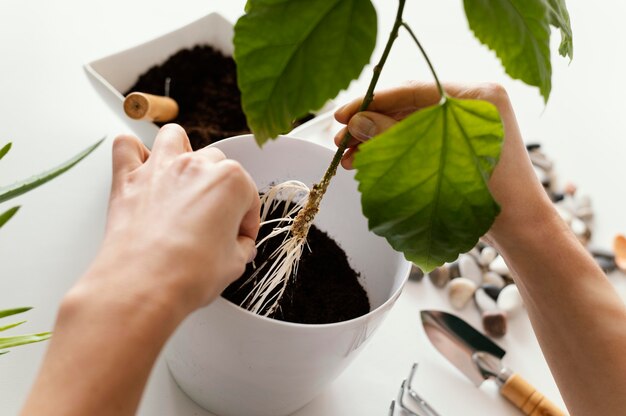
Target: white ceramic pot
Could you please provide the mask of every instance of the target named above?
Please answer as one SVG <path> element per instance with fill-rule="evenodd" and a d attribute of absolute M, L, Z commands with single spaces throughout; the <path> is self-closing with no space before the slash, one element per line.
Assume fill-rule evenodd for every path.
<path fill-rule="evenodd" d="M 345 369 L 379 325 L 400 294 L 410 272 L 410 264 L 381 238 L 368 231 L 367 222 L 361 212 L 360 199 L 353 173 L 340 168 L 325 197 L 315 223 L 337 241 L 347 254 L 352 267 L 361 274 L 361 281 L 369 296 L 371 312 L 358 318 L 333 324 L 313 325 L 287 323 L 255 315 L 221 298 L 190 316 L 177 331 L 166 350 L 166 357 L 171 373 L 181 388 L 197 403 L 220 416 L 278 416 L 290 414 L 308 403 Z M 251 174 L 261 191 L 270 184 L 296 178 L 310 185 L 320 179 L 333 154 L 332 150 L 304 140 L 284 136 L 259 148 L 250 134 L 215 143 L 229 158 L 239 161 Z"/>

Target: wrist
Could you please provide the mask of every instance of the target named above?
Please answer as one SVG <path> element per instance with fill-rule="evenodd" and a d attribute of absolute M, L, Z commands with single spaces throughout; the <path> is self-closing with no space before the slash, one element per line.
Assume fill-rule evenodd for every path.
<path fill-rule="evenodd" d="M 175 286 L 176 279 L 169 279 L 165 274 L 172 271 L 156 267 L 146 259 L 139 260 L 126 258 L 126 256 L 103 249 L 89 269 L 66 295 L 62 302 L 61 312 L 68 311 L 68 315 L 79 313 L 88 313 L 101 314 L 113 320 L 134 316 L 133 322 L 142 325 L 153 325 L 173 331 L 176 327 L 194 308 L 183 298 L 181 289 Z M 125 321 L 118 321 L 114 324 L 124 324 Z"/>
<path fill-rule="evenodd" d="M 527 198 L 523 204 L 502 204 L 502 210 L 486 237 L 493 246 L 504 252 L 511 248 L 518 247 L 522 245 L 541 245 L 558 235 L 569 235 L 569 229 L 567 225 L 562 219 L 546 195 L 541 195 L 533 199 Z M 510 209 L 509 206 L 516 206 L 521 209 Z"/>

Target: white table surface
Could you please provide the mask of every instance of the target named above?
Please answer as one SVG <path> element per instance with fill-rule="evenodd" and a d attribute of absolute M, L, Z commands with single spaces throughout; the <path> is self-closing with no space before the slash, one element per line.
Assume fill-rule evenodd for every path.
<path fill-rule="evenodd" d="M 235 21 L 243 9 L 244 0 L 188 0 L 177 2 L 150 0 L 91 2 L 78 1 L 6 0 L 0 2 L 0 143 L 13 140 L 14 150 L 0 162 L 0 183 L 5 184 L 53 166 L 106 134 L 109 138 L 104 145 L 78 167 L 44 187 L 14 201 L 24 207 L 0 232 L 0 307 L 35 306 L 22 330 L 35 332 L 51 328 L 61 297 L 93 259 L 102 236 L 110 181 L 110 139 L 117 133 L 129 131 L 129 126 L 113 114 L 92 87 L 82 68 L 84 63 L 134 45 L 181 26 L 214 10 Z M 506 78 L 496 58 L 473 38 L 464 19 L 461 2 L 409 2 L 405 17 L 412 23 L 444 80 L 502 82 L 508 89 L 527 141 L 540 141 L 555 160 L 560 177 L 577 183 L 581 191 L 591 196 L 597 216 L 594 242 L 608 248 L 615 232 L 626 232 L 624 188 L 626 144 L 623 123 L 626 106 L 622 101 L 626 88 L 621 75 L 626 73 L 626 59 L 624 53 L 626 4 L 618 0 L 591 2 L 569 1 L 575 37 L 575 61 L 570 65 L 563 59 L 554 60 L 553 93 L 546 108 L 536 90 Z M 517 411 L 497 395 L 494 386 L 487 382 L 478 390 L 442 359 L 426 340 L 417 316 L 420 308 L 449 308 L 444 293 L 426 282 L 410 282 L 384 324 L 352 366 L 319 397 L 295 414 L 299 416 L 326 415 L 384 415 L 413 362 L 421 363 L 414 386 L 442 415 L 518 415 Z M 562 402 L 524 312 L 510 321 L 510 332 L 500 343 L 508 352 L 505 362 L 521 373 L 558 404 Z M 44 343 L 14 349 L 10 354 L 0 357 L 0 414 L 16 414 L 34 378 L 46 347 Z M 158 360 L 139 411 L 140 415 L 209 415 L 181 393 L 169 375 L 163 361 Z M 407 37 L 400 37 L 379 84 L 383 88 L 411 79 L 430 79 L 425 66 Z M 381 21 L 379 34 L 387 33 L 395 10 L 395 1 L 375 0 Z M 364 92 L 369 72 L 340 96 L 340 101 Z M 626 277 L 614 274 L 611 278 L 626 299 Z M 470 307 L 460 313 L 474 325 L 479 325 L 479 315 Z M 378 56 L 384 36 L 379 36 Z"/>

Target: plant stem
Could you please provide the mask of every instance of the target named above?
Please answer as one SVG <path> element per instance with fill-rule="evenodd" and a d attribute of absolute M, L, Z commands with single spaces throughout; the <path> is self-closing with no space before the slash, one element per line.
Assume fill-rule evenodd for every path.
<path fill-rule="evenodd" d="M 445 100 L 446 96 L 447 96 L 442 86 L 431 62 L 427 54 L 416 36 L 410 27 L 404 20 L 401 24 L 407 31 L 416 44 L 420 50 L 428 65 L 437 85 L 442 100 Z"/>
<path fill-rule="evenodd" d="M 322 198 L 325 193 L 332 178 L 336 173 L 338 166 L 349 143 L 352 137 L 347 130 L 331 162 L 322 179 L 319 183 L 314 185 L 310 193 L 306 206 L 299 212 L 294 221 L 292 229 L 292 234 L 301 239 L 306 239 L 310 225 L 318 211 Z M 379 78 L 385 63 L 395 41 L 398 36 L 399 29 L 403 24 L 402 17 L 406 0 L 399 0 L 396 18 L 392 29 L 390 33 L 383 53 L 380 59 L 374 68 L 372 78 L 365 96 L 358 111 L 360 112 L 366 110 L 374 99 L 374 91 Z"/>

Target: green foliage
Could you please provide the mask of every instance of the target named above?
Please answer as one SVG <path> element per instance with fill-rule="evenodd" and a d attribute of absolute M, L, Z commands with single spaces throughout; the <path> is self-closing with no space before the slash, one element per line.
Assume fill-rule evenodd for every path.
<path fill-rule="evenodd" d="M 30 334 L 5 337 L 0 337 L 0 350 L 4 350 L 8 348 L 39 342 L 49 339 L 51 336 L 51 332 L 44 332 L 42 333 Z M 2 318 L 22 313 L 32 309 L 29 307 L 23 307 L 21 308 L 17 308 L 4 310 L 0 310 L 0 318 Z M 16 327 L 26 322 L 27 321 L 20 321 L 0 327 L 0 332 L 2 332 Z M 6 354 L 9 351 L 0 351 L 0 355 Z"/>
<path fill-rule="evenodd" d="M 0 203 L 4 202 L 27 192 L 44 184 L 62 174 L 70 169 L 86 157 L 98 147 L 102 143 L 104 139 L 102 139 L 79 153 L 70 159 L 52 169 L 33 176 L 27 179 L 19 181 L 9 186 L 0 187 Z"/>
<path fill-rule="evenodd" d="M 573 37 L 569 14 L 564 0 L 547 0 L 550 16 L 550 24 L 560 30 L 561 36 L 561 41 L 559 49 L 559 53 L 564 57 L 566 56 L 570 58 L 570 62 L 573 58 Z"/>
<path fill-rule="evenodd" d="M 0 149 L 0 160 L 8 153 L 12 146 L 12 143 L 8 143 Z"/>
<path fill-rule="evenodd" d="M 368 217 L 370 229 L 379 235 L 384 236 L 395 249 L 402 252 L 425 271 L 429 271 L 447 261 L 452 261 L 462 252 L 468 251 L 489 228 L 500 210 L 488 191 L 487 182 L 498 160 L 503 138 L 503 128 L 496 107 L 484 101 L 449 98 L 442 103 L 414 113 L 384 133 L 361 145 L 354 162 L 357 172 L 364 214 Z"/>
<path fill-rule="evenodd" d="M 25 193 L 42 185 L 69 170 L 92 152 L 102 143 L 104 139 L 102 139 L 97 142 L 60 165 L 52 169 L 5 187 L 0 187 L 0 203 L 1 203 Z M 4 337 L 0 337 L 0 350 L 47 340 L 51 335 L 50 331 L 41 333 Z M 0 215 L 0 228 L 14 216 L 20 207 L 16 206 L 11 208 Z M 32 309 L 29 307 L 21 307 L 12 309 L 0 310 L 0 318 L 6 317 L 22 313 Z M 24 323 L 26 321 L 22 321 L 0 326 L 0 332 L 14 328 Z M 0 150 L 0 159 L 6 155 L 12 146 L 10 142 Z M 6 354 L 9 351 L 0 351 L 0 355 Z"/>
<path fill-rule="evenodd" d="M 247 13 L 236 22 L 234 40 L 238 82 L 242 95 L 242 104 L 249 125 L 259 144 L 291 129 L 292 122 L 321 107 L 360 74 L 364 66 L 368 63 L 376 42 L 377 15 L 370 0 L 249 0 L 246 6 Z"/>
<path fill-rule="evenodd" d="M 471 29 L 479 40 L 495 52 L 501 61 L 507 73 L 513 78 L 519 79 L 530 85 L 539 87 L 541 93 L 547 103 L 551 88 L 551 69 L 549 42 L 550 36 L 549 17 L 548 10 L 545 0 L 464 0 L 465 12 Z"/>
<path fill-rule="evenodd" d="M 471 248 L 490 227 L 500 209 L 489 193 L 487 182 L 498 160 L 503 138 L 503 129 L 496 109 L 490 103 L 449 98 L 440 104 L 415 113 L 385 133 L 362 145 L 355 161 L 363 208 L 371 229 L 425 270 L 429 270 Z M 259 143 L 290 130 L 292 121 L 324 103 L 358 75 L 369 58 L 375 41 L 376 17 L 369 0 L 247 0 L 246 13 L 235 26 L 235 56 L 244 112 Z M 479 40 L 495 52 L 509 75 L 539 89 L 546 103 L 551 90 L 550 25 L 561 31 L 560 54 L 573 58 L 573 45 L 569 15 L 564 0 L 464 0 L 465 11 L 471 29 Z M 399 0 L 397 23 L 402 23 L 402 14 L 406 0 Z M 370 85 L 372 92 L 381 68 L 377 69 Z M 391 36 L 385 50 L 390 49 L 395 36 Z M 429 66 L 436 78 L 435 72 L 427 58 Z M 332 163 L 327 172 L 334 172 Z"/>
<path fill-rule="evenodd" d="M 4 212 L 4 213 L 0 214 L 0 229 L 7 222 L 16 214 L 20 207 L 21 206 L 15 206 Z"/>

